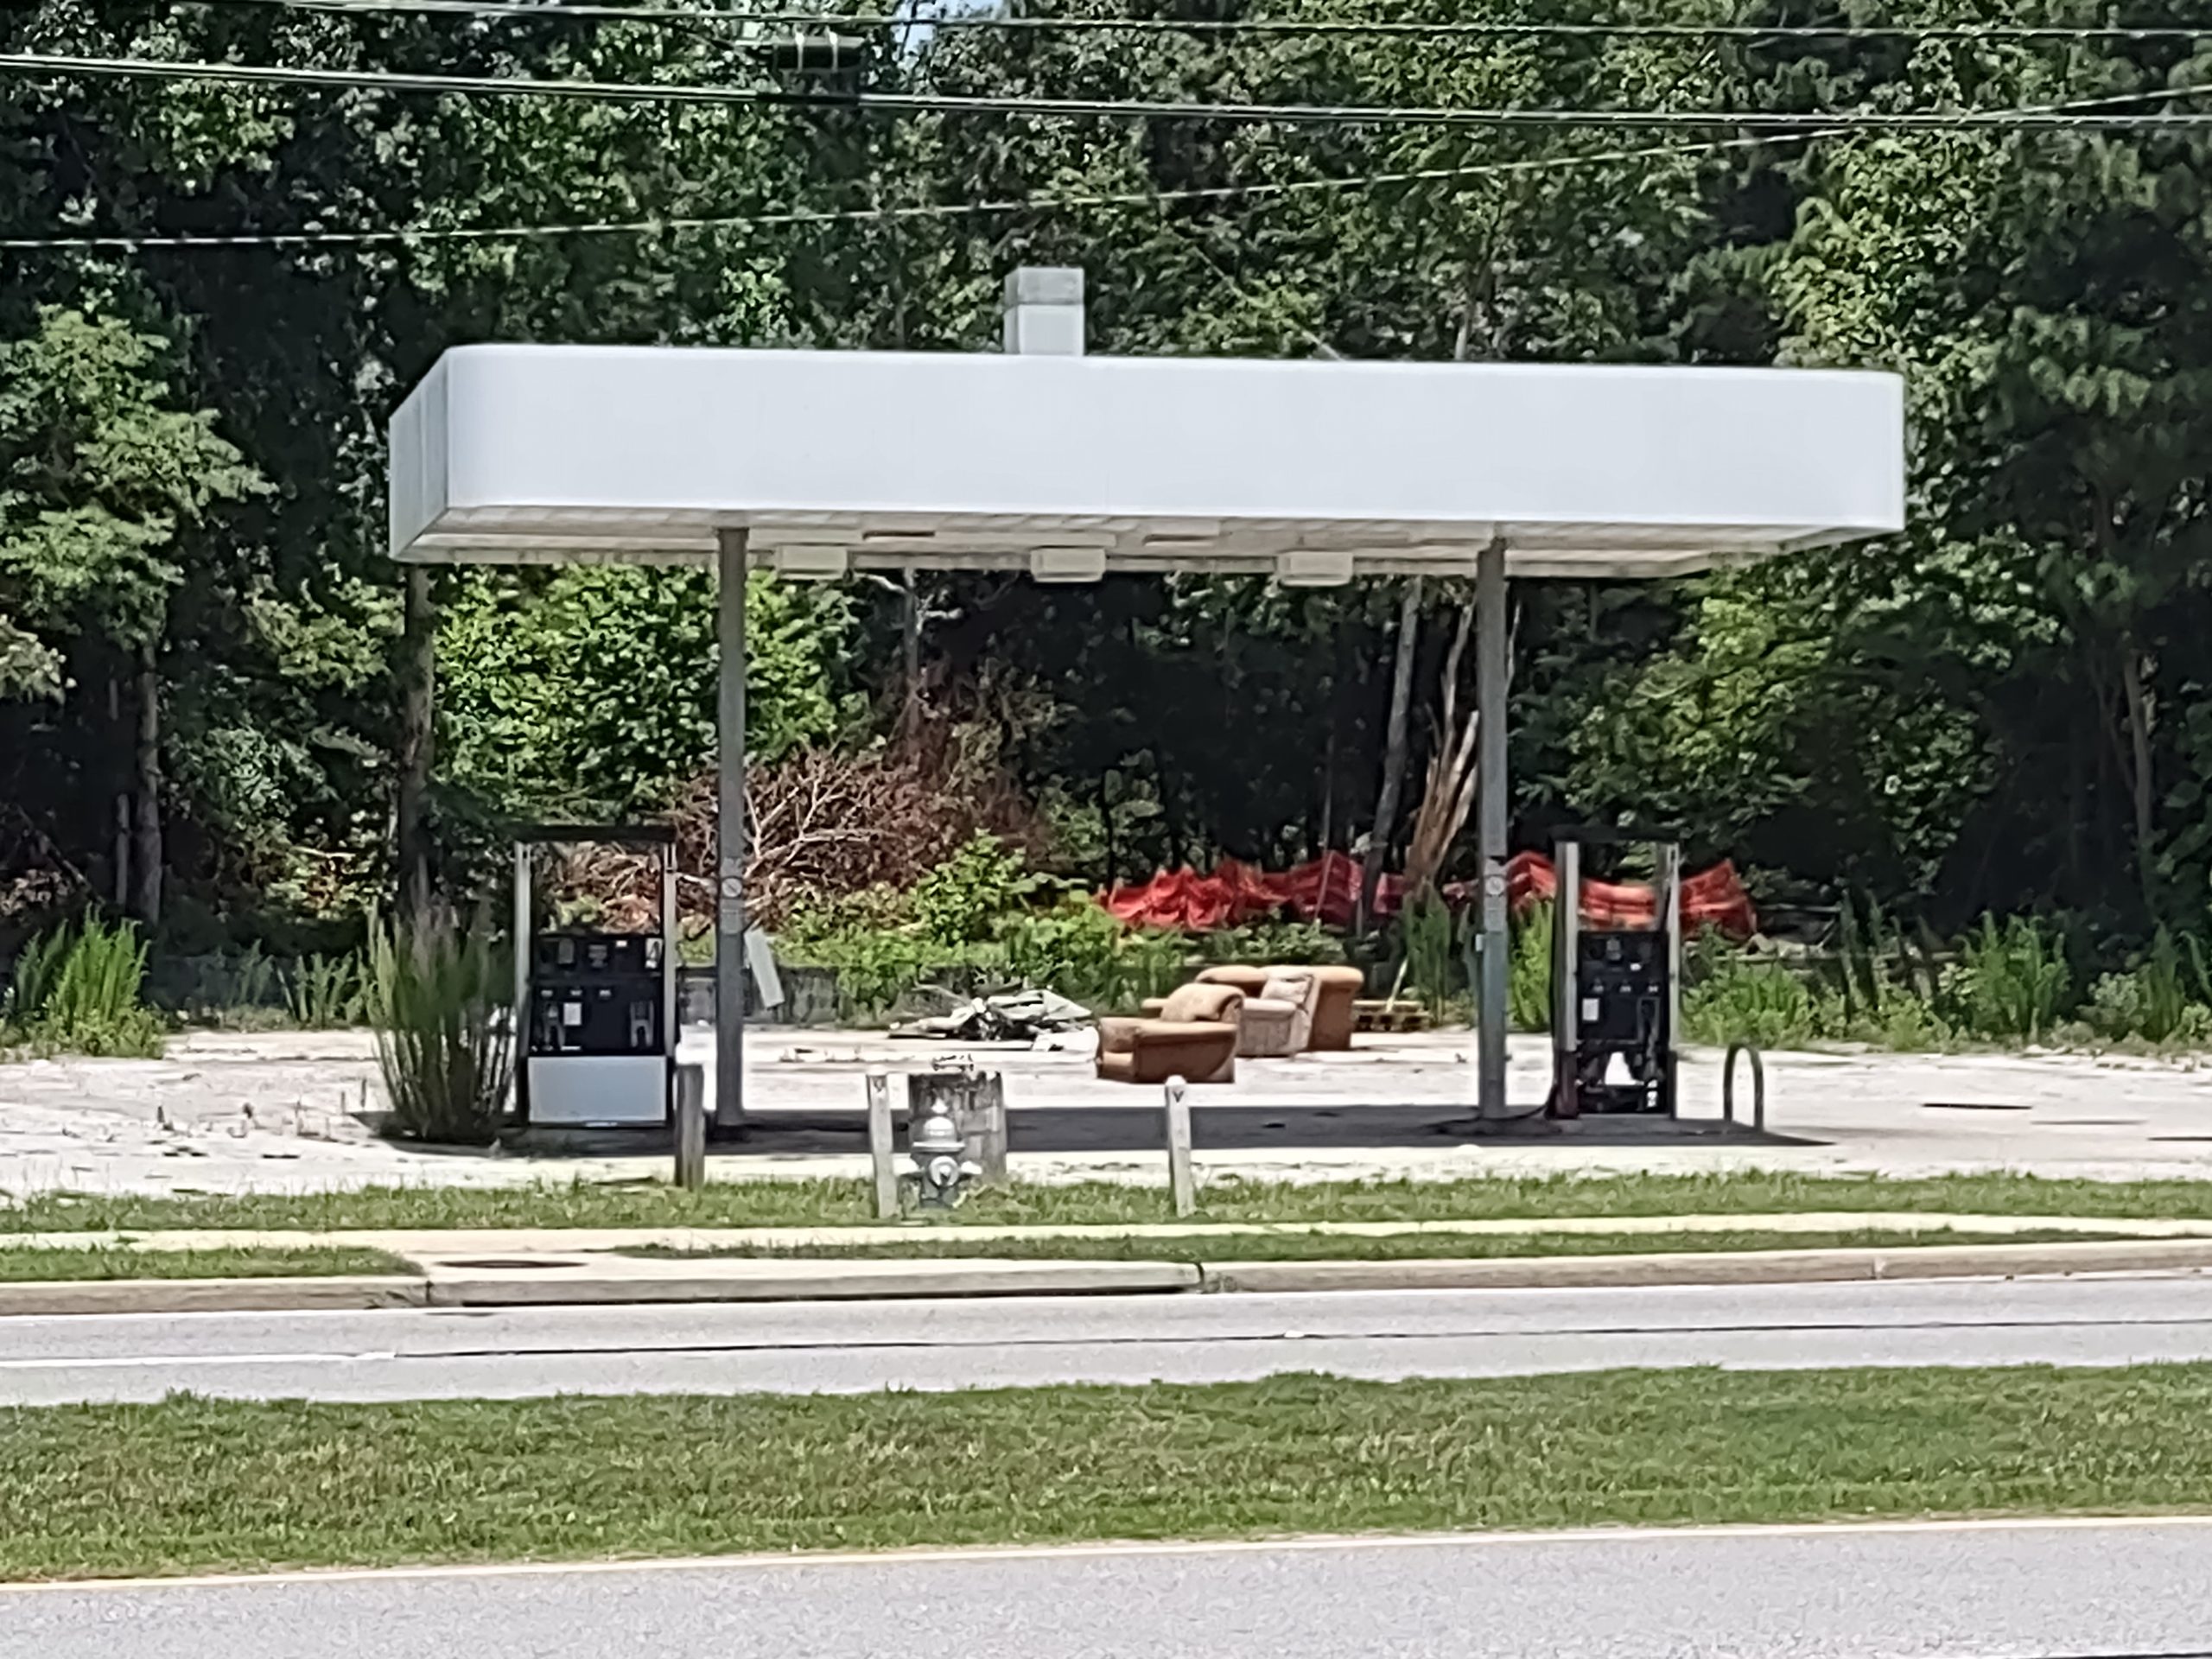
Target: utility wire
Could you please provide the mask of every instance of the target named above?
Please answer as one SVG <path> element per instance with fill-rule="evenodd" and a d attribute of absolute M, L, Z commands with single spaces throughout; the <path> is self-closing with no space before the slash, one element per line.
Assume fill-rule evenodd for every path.
<path fill-rule="evenodd" d="M 422 242 L 502 242 L 587 236 L 635 235 L 869 222 L 931 220 L 1082 208 L 1135 207 L 1347 191 L 1370 188 L 1536 172 L 1564 171 L 1609 162 L 1694 157 L 1714 150 L 1800 142 L 1820 135 L 1804 132 L 1775 138 L 1742 137 L 1707 143 L 1652 146 L 1484 163 L 1330 177 L 1145 191 L 1044 195 L 960 203 L 918 204 L 852 209 L 827 209 L 493 227 L 443 226 L 359 231 L 313 231 L 211 235 L 97 235 L 0 238 L 0 251 L 78 250 L 134 251 L 197 249 L 404 245 Z"/>
<path fill-rule="evenodd" d="M 774 11 L 729 7 L 567 3 L 565 0 L 249 0 L 250 3 L 327 13 L 447 16 L 504 20 L 605 22 L 658 26 L 728 22 L 806 28 L 925 27 L 950 31 L 1151 33 L 1226 35 L 1355 35 L 1461 38 L 1671 38 L 1699 41 L 1743 40 L 2004 41 L 2188 41 L 2212 39 L 2212 28 L 2177 25 L 2045 25 L 1965 23 L 1944 25 L 1605 23 L 1389 20 L 1342 17 L 1211 20 L 1075 16 Z"/>
<path fill-rule="evenodd" d="M 858 92 L 843 93 L 727 86 L 458 75 L 34 54 L 0 54 L 0 73 L 252 84 L 304 88 L 378 90 L 632 102 L 853 111 L 886 114 L 1028 115 L 1046 118 L 1211 120 L 1241 124 L 1702 130 L 1732 128 L 1864 131 L 2082 130 L 2185 130 L 2212 126 L 2212 113 L 2024 109 L 1823 111 L 1533 109 L 1430 106 L 1282 105 L 1238 102 Z M 2151 99 L 2191 98 L 2212 88 L 2180 87 L 2158 90 Z"/>
<path fill-rule="evenodd" d="M 1710 153 L 1802 143 L 1847 134 L 1833 128 L 1720 139 L 1704 143 L 1651 146 L 1358 175 L 1131 192 L 1045 195 L 981 201 L 704 216 L 667 216 L 632 220 L 499 226 L 433 226 L 393 229 L 215 234 L 100 235 L 0 238 L 0 251 L 24 252 L 51 251 L 179 251 L 219 249 L 402 246 L 427 242 L 487 243 L 868 222 L 927 220 L 1098 207 L 1144 207 L 1351 190 L 1373 187 L 1559 171 L 1620 162 L 1684 159 Z M 2031 106 L 2031 113 L 2065 113 L 2144 101 L 2164 93 L 2133 93 Z"/>

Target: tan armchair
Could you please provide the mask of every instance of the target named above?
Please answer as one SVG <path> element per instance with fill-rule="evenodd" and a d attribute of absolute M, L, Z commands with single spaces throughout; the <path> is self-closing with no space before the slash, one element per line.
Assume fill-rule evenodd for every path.
<path fill-rule="evenodd" d="M 1309 969 L 1316 982 L 1314 1012 L 1307 1046 L 1314 1052 L 1350 1050 L 1356 1021 L 1355 1002 L 1364 988 L 1364 976 L 1356 967 L 1328 966 Z"/>
<path fill-rule="evenodd" d="M 1157 1085 L 1177 1075 L 1190 1083 L 1233 1083 L 1243 995 L 1232 987 L 1196 982 L 1180 988 L 1161 1003 L 1159 1018 L 1101 1020 L 1096 1073 L 1102 1079 Z"/>
<path fill-rule="evenodd" d="M 1307 1047 L 1319 982 L 1311 973 L 1299 969 L 1280 968 L 1270 970 L 1258 995 L 1246 995 L 1240 1013 L 1239 1058 L 1284 1058 L 1296 1055 Z"/>

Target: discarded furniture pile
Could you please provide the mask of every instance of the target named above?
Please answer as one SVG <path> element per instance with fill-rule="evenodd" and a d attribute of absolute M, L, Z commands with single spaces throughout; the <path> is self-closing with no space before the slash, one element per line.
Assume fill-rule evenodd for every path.
<path fill-rule="evenodd" d="M 1210 967 L 1167 998 L 1147 1001 L 1145 1019 L 1101 1020 L 1096 1075 L 1112 1080 L 1159 1084 L 1178 1075 L 1191 1083 L 1232 1083 L 1236 1058 L 1281 1058 L 1313 1051 L 1348 1050 L 1354 1027 L 1354 1001 L 1363 982 L 1360 971 L 1351 968 L 1285 964 L 1263 967 L 1241 965 Z"/>

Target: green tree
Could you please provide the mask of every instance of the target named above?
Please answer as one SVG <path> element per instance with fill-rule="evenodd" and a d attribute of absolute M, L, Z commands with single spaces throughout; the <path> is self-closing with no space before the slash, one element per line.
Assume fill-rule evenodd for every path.
<path fill-rule="evenodd" d="M 446 611 L 441 640 L 441 747 L 445 780 L 500 814 L 632 813 L 658 810 L 714 757 L 715 657 L 713 579 L 706 572 L 590 566 L 537 576 L 484 572 L 461 582 Z M 800 744 L 833 741 L 856 714 L 844 686 L 852 625 L 851 601 L 836 588 L 781 583 L 766 572 L 753 572 L 747 593 L 747 751 L 754 762 L 772 762 Z"/>
<path fill-rule="evenodd" d="M 213 412 L 176 410 L 160 363 L 169 342 L 112 318 L 46 307 L 35 335 L 0 345 L 0 605 L 36 656 L 30 688 L 60 693 L 62 663 L 73 658 L 84 674 L 105 672 L 110 690 L 128 676 L 135 709 L 132 774 L 126 793 L 134 796 L 128 892 L 134 912 L 150 925 L 160 919 L 163 866 L 162 744 L 162 656 L 173 593 L 185 582 L 188 537 L 219 505 L 239 501 L 266 487 L 237 448 L 218 434 Z"/>

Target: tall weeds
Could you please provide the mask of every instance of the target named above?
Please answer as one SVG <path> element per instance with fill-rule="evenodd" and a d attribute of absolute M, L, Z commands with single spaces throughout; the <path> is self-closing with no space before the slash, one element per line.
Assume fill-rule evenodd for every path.
<path fill-rule="evenodd" d="M 73 930 L 65 925 L 29 943 L 18 958 L 7 1001 L 5 1024 L 14 1039 L 41 1049 L 91 1055 L 153 1058 L 162 1053 L 166 1028 L 160 1016 L 143 1001 L 148 948 L 133 925 L 92 917 Z"/>
<path fill-rule="evenodd" d="M 1508 976 L 1508 1002 L 1510 1022 L 1513 1028 L 1529 1033 L 1548 1030 L 1553 1016 L 1552 995 L 1555 941 L 1554 903 L 1536 903 L 1514 922 L 1510 937 Z"/>
<path fill-rule="evenodd" d="M 465 929 L 449 916 L 415 925 L 372 926 L 365 1004 L 391 1109 L 390 1132 L 397 1137 L 435 1143 L 486 1146 L 495 1139 L 505 1116 L 512 1078 L 515 1041 L 507 1005 L 512 988 L 501 956 L 482 923 Z"/>
<path fill-rule="evenodd" d="M 2074 978 L 2058 930 L 2031 917 L 2014 916 L 2001 925 L 1987 913 L 1962 944 L 1949 988 L 1960 1025 L 1980 1036 L 2037 1042 L 2048 1033 L 2072 1005 Z"/>
<path fill-rule="evenodd" d="M 1431 891 L 1406 906 L 1401 923 L 1407 975 L 1418 997 L 1434 1017 L 1442 1017 L 1450 1003 L 1464 991 L 1464 976 L 1458 962 L 1455 919 L 1441 898 Z"/>
<path fill-rule="evenodd" d="M 356 1025 L 362 1018 L 366 995 L 366 971 L 359 955 L 325 955 L 317 953 L 299 959 L 285 987 L 286 1008 L 295 1024 L 306 1030 L 333 1029 Z"/>

